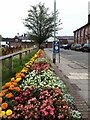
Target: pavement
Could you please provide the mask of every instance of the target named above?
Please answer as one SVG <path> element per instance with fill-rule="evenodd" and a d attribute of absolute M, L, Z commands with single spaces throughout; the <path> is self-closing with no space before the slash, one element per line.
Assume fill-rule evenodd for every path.
<path fill-rule="evenodd" d="M 76 104 L 78 110 L 82 113 L 83 117 L 84 120 L 88 120 L 90 119 L 89 114 L 90 116 L 90 108 L 89 95 L 90 91 L 89 87 L 90 89 L 89 84 L 90 86 L 89 81 L 88 68 L 85 67 L 75 61 L 71 61 L 61 56 L 63 55 L 60 55 L 60 64 L 59 61 L 59 57 L 57 53 L 56 58 L 56 64 L 55 64 L 57 68 L 59 71 L 59 73 L 62 78 L 68 87 L 69 87 L 70 93 L 73 97 Z M 52 54 L 52 50 L 48 48 L 44 49 L 45 52 L 49 59 L 50 58 L 52 61 L 53 59 Z"/>

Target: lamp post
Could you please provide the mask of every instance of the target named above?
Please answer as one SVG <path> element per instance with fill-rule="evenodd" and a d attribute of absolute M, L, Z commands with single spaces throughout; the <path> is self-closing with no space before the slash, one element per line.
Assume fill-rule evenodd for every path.
<path fill-rule="evenodd" d="M 56 0 L 54 0 L 54 41 L 55 41 L 56 29 L 55 30 L 56 25 L 55 27 L 56 19 Z M 57 54 L 53 53 L 53 63 L 56 63 L 56 55 Z M 53 48 L 54 50 L 54 47 Z"/>

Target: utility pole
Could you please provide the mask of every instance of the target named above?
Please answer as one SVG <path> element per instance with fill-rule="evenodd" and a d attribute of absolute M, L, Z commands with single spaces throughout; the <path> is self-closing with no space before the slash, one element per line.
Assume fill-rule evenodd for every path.
<path fill-rule="evenodd" d="M 55 25 L 56 22 L 56 0 L 54 0 L 54 41 L 55 41 L 56 29 L 55 30 L 56 24 Z M 56 63 L 56 55 L 57 54 L 53 53 L 53 63 Z M 54 50 L 54 47 L 53 48 Z"/>

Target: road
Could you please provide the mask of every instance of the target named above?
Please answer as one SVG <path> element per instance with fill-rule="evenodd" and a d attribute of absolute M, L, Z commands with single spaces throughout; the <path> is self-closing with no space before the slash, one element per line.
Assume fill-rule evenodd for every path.
<path fill-rule="evenodd" d="M 88 62 L 90 54 L 90 53 L 86 52 L 76 51 L 72 50 L 68 50 L 60 49 L 60 52 L 61 56 L 71 61 L 76 62 L 76 63 L 81 65 L 86 68 L 88 68 Z"/>

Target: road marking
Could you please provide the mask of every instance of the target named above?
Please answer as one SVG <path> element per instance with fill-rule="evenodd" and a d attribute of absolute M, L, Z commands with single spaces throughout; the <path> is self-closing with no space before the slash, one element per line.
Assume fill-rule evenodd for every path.
<path fill-rule="evenodd" d="M 67 77 L 70 79 L 88 79 L 88 73 L 68 73 L 71 74 Z"/>
<path fill-rule="evenodd" d="M 88 73 L 68 73 L 71 75 L 84 75 L 88 76 Z"/>

